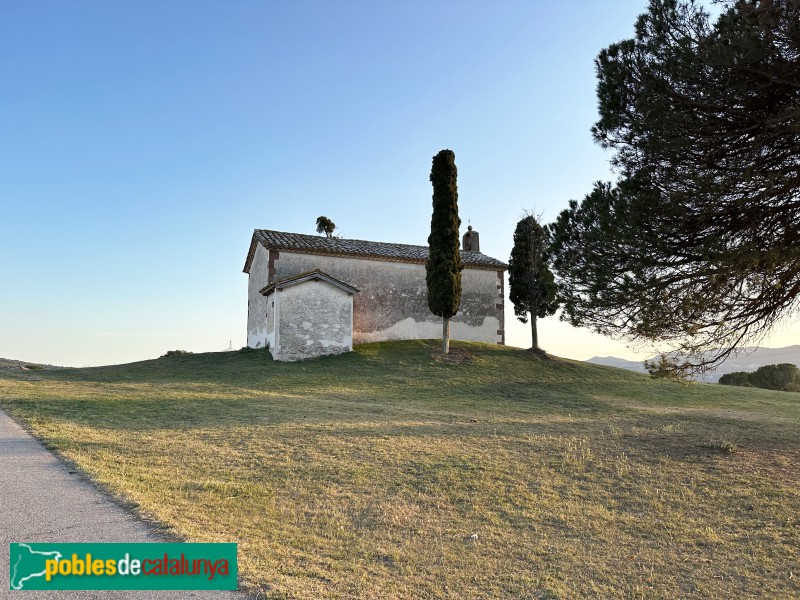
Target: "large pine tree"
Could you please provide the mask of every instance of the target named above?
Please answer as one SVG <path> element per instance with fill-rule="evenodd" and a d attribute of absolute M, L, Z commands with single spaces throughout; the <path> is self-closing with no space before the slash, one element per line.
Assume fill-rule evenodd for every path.
<path fill-rule="evenodd" d="M 459 228 L 461 222 L 458 213 L 457 171 L 454 153 L 446 148 L 433 157 L 430 179 L 433 187 L 433 211 L 431 221 L 431 232 L 428 239 L 429 255 L 426 265 L 426 278 L 428 294 L 428 306 L 433 314 L 443 318 L 442 353 L 449 353 L 450 329 L 450 318 L 456 314 L 460 306 L 461 292 L 461 274 L 462 266 L 459 243 Z"/>
<path fill-rule="evenodd" d="M 800 0 L 742 0 L 721 2 L 722 12 L 714 23 L 698 3 L 687 0 L 651 0 L 649 10 L 637 20 L 634 38 L 610 45 L 597 58 L 599 120 L 592 131 L 597 142 L 615 151 L 613 162 L 621 176 L 615 186 L 600 184 L 580 203 L 573 201 L 554 226 L 554 264 L 564 296 L 565 316 L 575 325 L 679 350 L 701 367 L 727 356 L 734 348 L 757 343 L 780 317 L 800 309 Z"/>

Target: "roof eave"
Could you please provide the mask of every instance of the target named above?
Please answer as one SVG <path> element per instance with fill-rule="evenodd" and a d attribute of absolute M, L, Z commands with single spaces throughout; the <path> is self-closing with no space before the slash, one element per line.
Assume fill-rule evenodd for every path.
<path fill-rule="evenodd" d="M 256 250 L 256 245 L 260 242 L 256 238 L 257 233 L 254 231 L 251 241 L 247 256 L 243 270 L 244 273 L 249 274 L 252 264 Z"/>
<path fill-rule="evenodd" d="M 303 283 L 310 281 L 323 281 L 351 295 L 359 292 L 359 289 L 318 270 L 312 272 L 287 278 L 283 280 L 271 283 L 259 290 L 259 294 L 266 296 L 276 290 L 280 290 L 286 287 Z"/>
<path fill-rule="evenodd" d="M 330 252 L 318 249 L 312 249 L 304 248 L 302 249 L 276 245 L 267 246 L 265 242 L 261 242 L 264 247 L 273 250 L 290 253 L 323 256 L 328 256 L 366 260 L 375 260 L 385 262 L 392 262 L 408 264 L 425 264 L 426 260 L 371 254 L 360 254 L 337 252 Z M 498 264 L 465 264 L 464 268 L 494 271 L 501 270 L 505 271 L 509 268 L 507 264 L 498 262 Z"/>

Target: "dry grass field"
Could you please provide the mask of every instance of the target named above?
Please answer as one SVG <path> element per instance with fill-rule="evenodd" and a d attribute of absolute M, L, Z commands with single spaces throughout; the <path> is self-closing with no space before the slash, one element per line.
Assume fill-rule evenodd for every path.
<path fill-rule="evenodd" d="M 0 404 L 47 444 L 124 502 L 189 541 L 237 541 L 243 586 L 265 598 L 511 598 L 550 599 L 609 598 L 800 598 L 800 395 L 715 385 L 660 382 L 630 372 L 564 360 L 544 360 L 524 350 L 454 342 L 454 360 L 436 358 L 437 341 L 366 344 L 351 354 L 295 364 L 273 363 L 263 351 L 178 356 L 126 365 L 86 369 L 0 369 Z"/>

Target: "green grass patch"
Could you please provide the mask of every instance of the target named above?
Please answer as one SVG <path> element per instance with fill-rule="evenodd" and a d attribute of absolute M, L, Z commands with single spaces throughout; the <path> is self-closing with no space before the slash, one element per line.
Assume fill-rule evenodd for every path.
<path fill-rule="evenodd" d="M 246 585 L 270 598 L 781 598 L 800 597 L 800 396 L 746 388 L 656 381 L 635 373 L 565 360 L 549 361 L 525 351 L 481 344 L 453 343 L 458 360 L 437 359 L 437 342 L 412 341 L 359 346 L 354 353 L 301 363 L 274 363 L 264 351 L 182 355 L 116 367 L 0 371 L 0 403 L 47 443 L 120 498 L 192 541 L 231 541 L 240 543 L 240 569 Z M 734 443 L 735 454 L 721 446 Z"/>

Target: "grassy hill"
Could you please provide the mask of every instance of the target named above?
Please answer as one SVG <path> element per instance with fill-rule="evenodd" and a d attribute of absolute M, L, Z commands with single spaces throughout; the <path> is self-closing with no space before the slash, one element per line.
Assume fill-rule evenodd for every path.
<path fill-rule="evenodd" d="M 303 363 L 273 363 L 263 351 L 188 355 L 104 368 L 13 370 L 0 372 L 0 404 L 46 442 L 119 497 L 193 541 L 238 541 L 241 573 L 246 584 L 272 598 L 784 598 L 800 596 L 800 395 L 714 385 L 658 382 L 632 372 L 564 360 L 544 360 L 528 352 L 503 347 L 455 342 L 452 360 L 435 356 L 436 342 L 414 341 L 363 345 L 350 354 Z"/>

